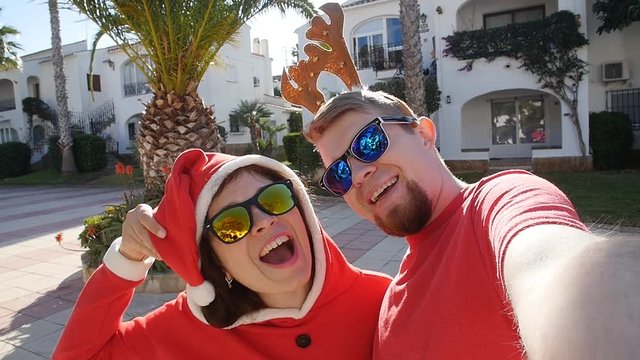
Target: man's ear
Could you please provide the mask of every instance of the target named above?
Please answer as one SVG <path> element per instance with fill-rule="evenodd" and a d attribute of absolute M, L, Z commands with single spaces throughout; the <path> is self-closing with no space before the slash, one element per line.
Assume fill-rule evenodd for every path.
<path fill-rule="evenodd" d="M 436 127 L 432 120 L 427 117 L 420 117 L 418 120 L 418 124 L 415 129 L 425 141 L 425 144 L 433 145 L 434 147 L 437 138 L 437 134 Z"/>

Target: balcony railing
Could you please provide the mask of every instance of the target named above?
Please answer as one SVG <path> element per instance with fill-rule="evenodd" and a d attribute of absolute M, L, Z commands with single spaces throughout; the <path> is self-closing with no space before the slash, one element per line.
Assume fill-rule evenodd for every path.
<path fill-rule="evenodd" d="M 354 59 L 357 69 L 362 69 L 371 68 L 375 71 L 389 70 L 399 68 L 402 64 L 402 55 L 403 43 L 386 43 L 388 44 L 383 44 L 368 46 L 364 46 L 354 50 Z"/>
<path fill-rule="evenodd" d="M 130 96 L 147 94 L 151 92 L 151 90 L 147 84 L 149 84 L 146 82 L 138 82 L 134 83 L 128 83 L 124 84 L 124 92 L 125 96 Z"/>
<path fill-rule="evenodd" d="M 16 109 L 15 99 L 10 99 L 6 100 L 0 100 L 0 112 L 14 110 Z"/>

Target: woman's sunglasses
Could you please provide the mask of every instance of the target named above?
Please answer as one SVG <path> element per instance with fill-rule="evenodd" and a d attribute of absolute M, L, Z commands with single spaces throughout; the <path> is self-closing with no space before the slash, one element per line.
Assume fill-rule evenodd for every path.
<path fill-rule="evenodd" d="M 347 159 L 351 156 L 364 163 L 371 163 L 376 161 L 385 153 L 389 146 L 389 139 L 382 125 L 383 123 L 402 124 L 411 124 L 417 121 L 415 118 L 407 116 L 387 116 L 376 118 L 363 127 L 355 136 L 352 141 L 350 146 L 342 156 L 328 166 L 321 179 L 319 185 L 335 196 L 340 197 L 345 195 L 352 188 L 352 173 L 351 168 Z"/>
<path fill-rule="evenodd" d="M 251 230 L 253 223 L 251 212 L 251 206 L 254 205 L 262 211 L 270 215 L 282 215 L 290 211 L 295 207 L 297 202 L 293 193 L 293 185 L 290 179 L 276 182 L 260 188 L 254 196 L 243 202 L 226 207 L 211 217 L 206 219 L 204 227 L 215 235 L 220 240 L 226 244 L 232 244 L 244 238 Z"/>

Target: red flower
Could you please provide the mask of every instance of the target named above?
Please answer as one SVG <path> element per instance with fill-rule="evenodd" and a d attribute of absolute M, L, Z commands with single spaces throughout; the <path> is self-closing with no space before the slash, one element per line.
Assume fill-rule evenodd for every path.
<path fill-rule="evenodd" d="M 95 235 L 96 231 L 95 227 L 91 226 L 87 226 L 86 230 L 87 232 L 87 236 L 89 236 L 90 237 Z"/>
<path fill-rule="evenodd" d="M 115 171 L 117 175 L 123 175 L 125 172 L 125 165 L 121 162 L 117 162 L 115 165 Z"/>
<path fill-rule="evenodd" d="M 132 176 L 133 174 L 133 166 L 131 165 L 127 165 L 124 170 L 124 171 L 127 175 Z"/>
<path fill-rule="evenodd" d="M 63 235 L 62 232 L 60 232 L 55 235 L 55 240 L 59 243 L 61 243 L 63 239 Z"/>
<path fill-rule="evenodd" d="M 163 164 L 162 168 L 162 172 L 167 176 L 171 173 L 171 169 L 167 164 Z"/>

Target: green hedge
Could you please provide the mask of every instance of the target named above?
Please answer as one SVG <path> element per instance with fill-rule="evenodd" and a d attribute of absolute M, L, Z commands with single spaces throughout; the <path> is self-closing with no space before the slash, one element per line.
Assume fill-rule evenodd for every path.
<path fill-rule="evenodd" d="M 101 170 L 105 168 L 107 164 L 106 149 L 106 143 L 104 139 L 97 135 L 87 134 L 83 134 L 74 137 L 73 142 L 74 142 L 73 151 L 76 165 L 79 172 L 88 172 Z"/>
<path fill-rule="evenodd" d="M 285 151 L 287 159 L 291 164 L 298 164 L 297 142 L 299 137 L 302 136 L 299 132 L 292 132 L 283 136 L 283 144 Z"/>
<path fill-rule="evenodd" d="M 594 168 L 599 170 L 620 169 L 624 168 L 629 158 L 633 142 L 633 133 L 631 121 L 628 115 L 621 113 L 603 112 L 591 113 L 589 119 L 590 132 L 589 139 L 592 151 Z"/>
<path fill-rule="evenodd" d="M 308 142 L 301 133 L 289 133 L 283 137 L 284 146 L 288 161 L 292 164 L 292 166 L 303 174 L 308 176 L 313 174 L 315 170 L 322 166 L 321 158 L 315 150 L 314 145 Z"/>
<path fill-rule="evenodd" d="M 28 144 L 17 142 L 7 142 L 9 143 L 0 144 L 0 179 L 19 176 L 27 174 L 30 169 L 32 151 Z"/>
<path fill-rule="evenodd" d="M 75 163 L 79 172 L 88 172 L 100 170 L 106 167 L 107 163 L 106 150 L 106 141 L 97 135 L 87 134 L 74 134 L 73 139 L 73 151 Z M 49 155 L 51 163 L 56 170 L 60 171 L 61 167 L 62 157 L 60 149 L 58 145 L 59 136 L 56 135 L 49 138 Z"/>

